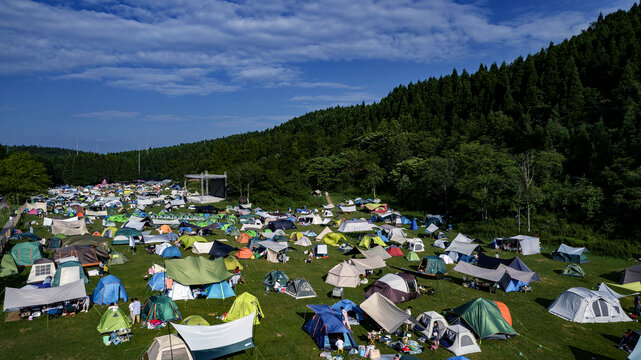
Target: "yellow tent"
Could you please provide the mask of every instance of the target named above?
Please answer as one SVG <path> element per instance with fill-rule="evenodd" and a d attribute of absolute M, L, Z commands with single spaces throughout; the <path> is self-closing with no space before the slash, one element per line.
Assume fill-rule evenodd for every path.
<path fill-rule="evenodd" d="M 238 266 L 239 270 L 243 270 L 243 267 L 235 256 L 228 255 L 228 256 L 224 258 L 225 265 L 227 269 L 227 270 L 232 271 Z"/>
<path fill-rule="evenodd" d="M 185 247 L 185 249 L 190 247 L 196 242 L 207 242 L 207 240 L 202 237 L 198 236 L 185 235 L 181 237 L 177 240 Z"/>
<path fill-rule="evenodd" d="M 612 287 L 612 286 L 627 290 L 633 292 L 641 292 L 641 282 L 636 282 L 625 284 L 619 284 L 607 283 L 607 285 Z"/>
<path fill-rule="evenodd" d="M 325 235 L 322 240 L 324 243 L 333 246 L 338 246 L 338 244 L 341 240 L 346 242 L 347 241 L 344 235 L 337 233 L 332 232 Z"/>

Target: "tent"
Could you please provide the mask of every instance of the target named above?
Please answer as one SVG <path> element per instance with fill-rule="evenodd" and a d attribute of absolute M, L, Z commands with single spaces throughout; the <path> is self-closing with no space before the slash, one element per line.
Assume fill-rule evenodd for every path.
<path fill-rule="evenodd" d="M 404 273 L 400 273 L 394 274 L 388 273 L 373 283 L 365 293 L 365 297 L 370 297 L 375 293 L 379 293 L 383 295 L 388 299 L 395 303 L 399 303 L 409 301 L 419 297 L 418 286 L 414 276 Z"/>
<path fill-rule="evenodd" d="M 200 236 L 197 236 L 185 235 L 178 238 L 178 240 L 184 247 L 186 249 L 190 247 L 196 242 L 206 242 L 208 241 L 204 238 Z"/>
<path fill-rule="evenodd" d="M 383 268 L 387 266 L 384 260 L 379 256 L 372 256 L 374 257 L 369 257 L 365 259 L 360 259 L 354 258 L 347 260 L 352 264 L 364 270 L 373 270 Z"/>
<path fill-rule="evenodd" d="M 205 291 L 208 299 L 224 299 L 236 296 L 232 288 L 226 280 L 221 282 L 212 284 L 206 287 Z"/>
<path fill-rule="evenodd" d="M 107 275 L 99 280 L 91 296 L 92 302 L 99 305 L 109 304 L 118 302 L 120 298 L 126 303 L 128 299 L 127 293 L 119 278 L 113 275 Z"/>
<path fill-rule="evenodd" d="M 326 283 L 334 286 L 343 287 L 354 288 L 360 286 L 360 280 L 359 276 L 361 272 L 359 268 L 346 262 L 343 262 L 338 264 L 329 270 L 325 281 Z"/>
<path fill-rule="evenodd" d="M 354 221 L 343 221 L 339 227 L 338 231 L 343 233 L 358 232 L 370 232 L 378 228 L 377 226 L 367 221 L 359 220 Z"/>
<path fill-rule="evenodd" d="M 430 223 L 427 227 L 425 231 L 426 233 L 431 234 L 432 234 L 439 229 L 439 227 L 433 223 Z"/>
<path fill-rule="evenodd" d="M 54 287 L 62 286 L 76 281 L 81 280 L 86 284 L 88 283 L 88 279 L 84 271 L 81 263 L 77 261 L 67 261 L 60 263 L 52 281 L 51 286 Z"/>
<path fill-rule="evenodd" d="M 222 242 L 214 241 L 212 245 L 208 254 L 213 258 L 218 258 L 222 257 L 223 258 L 227 256 L 231 251 L 237 250 L 239 250 L 234 247 L 223 243 Z"/>
<path fill-rule="evenodd" d="M 16 265 L 21 266 L 31 266 L 34 262 L 34 261 L 43 257 L 42 249 L 39 242 L 24 242 L 15 244 L 10 253 L 14 260 Z"/>
<path fill-rule="evenodd" d="M 164 224 L 159 227 L 158 232 L 161 234 L 167 234 L 173 231 L 171 229 L 167 224 Z"/>
<path fill-rule="evenodd" d="M 178 259 L 166 260 L 165 264 L 167 276 L 184 285 L 195 285 L 216 283 L 228 279 L 233 275 L 227 271 L 223 258 L 219 258 L 215 260 L 209 260 L 204 257 L 196 256 L 190 256 L 183 259 Z"/>
<path fill-rule="evenodd" d="M 268 225 L 267 226 L 271 231 L 275 231 L 279 229 L 284 230 L 296 229 L 296 227 L 292 221 L 288 220 L 277 220 L 273 221 L 270 221 Z"/>
<path fill-rule="evenodd" d="M 452 315 L 451 323 L 456 324 L 460 323 L 468 327 L 481 339 L 506 339 L 518 335 L 502 314 L 496 302 L 482 298 L 477 298 L 449 311 Z"/>
<path fill-rule="evenodd" d="M 143 305 L 141 313 L 141 318 L 146 321 L 154 319 L 165 321 L 172 321 L 180 319 L 181 315 L 177 306 L 167 295 L 152 295 Z"/>
<path fill-rule="evenodd" d="M 327 305 L 307 305 L 315 314 L 312 318 L 303 325 L 303 330 L 307 332 L 314 340 L 320 349 L 330 351 L 336 348 L 335 344 L 336 338 L 341 338 L 344 342 L 343 348 L 348 351 L 352 348 L 357 347 L 349 329 L 343 324 L 341 310 L 335 311 Z"/>
<path fill-rule="evenodd" d="M 61 238 L 57 236 L 52 238 L 48 241 L 47 248 L 47 250 L 50 250 L 62 247 L 62 240 L 60 239 Z"/>
<path fill-rule="evenodd" d="M 196 315 L 192 315 L 187 317 L 180 322 L 181 325 L 204 326 L 208 326 L 210 325 L 202 316 Z"/>
<path fill-rule="evenodd" d="M 180 251 L 177 247 L 173 246 L 168 246 L 162 251 L 161 256 L 164 258 L 181 258 L 182 256 L 181 252 Z"/>
<path fill-rule="evenodd" d="M 232 271 L 238 268 L 239 270 L 243 270 L 244 268 L 241 263 L 240 263 L 236 257 L 229 255 L 224 258 L 224 260 L 225 266 L 228 271 Z"/>
<path fill-rule="evenodd" d="M 416 252 L 412 251 L 410 251 L 405 255 L 405 259 L 411 262 L 416 262 L 421 261 L 421 259 Z"/>
<path fill-rule="evenodd" d="M 507 292 L 520 290 L 521 286 L 528 284 L 534 281 L 540 281 L 536 273 L 529 271 L 522 271 L 511 268 L 502 264 L 496 269 L 487 269 L 463 262 L 459 262 L 454 269 L 455 271 L 478 278 L 498 283 L 503 290 Z"/>
<path fill-rule="evenodd" d="M 31 268 L 29 276 L 27 280 L 27 284 L 40 283 L 44 282 L 47 277 L 53 277 L 55 275 L 56 269 L 55 263 L 51 260 L 46 258 L 42 258 L 35 261 Z M 13 263 L 13 259 L 7 255 L 8 259 L 10 259 Z"/>
<path fill-rule="evenodd" d="M 378 236 L 370 235 L 364 235 L 358 245 L 358 246 L 366 249 L 370 249 L 371 247 L 375 245 L 379 245 L 384 247 L 388 245 Z"/>
<path fill-rule="evenodd" d="M 6 311 L 9 309 L 20 308 L 35 306 L 47 305 L 74 299 L 81 299 L 86 296 L 85 285 L 82 281 L 77 281 L 58 287 L 54 287 L 39 289 L 27 288 L 23 289 L 7 287 L 5 288 L 4 297 L 3 310 Z"/>
<path fill-rule="evenodd" d="M 119 265 L 124 264 L 128 262 L 128 259 L 121 253 L 117 251 L 113 250 L 109 255 L 108 265 L 110 266 L 115 265 Z"/>
<path fill-rule="evenodd" d="M 333 246 L 337 246 L 340 241 L 348 242 L 347 241 L 344 235 L 337 233 L 332 232 L 326 234 L 322 237 L 322 241 L 326 244 Z"/>
<path fill-rule="evenodd" d="M 71 246 L 67 246 L 56 249 L 55 248 L 51 259 L 59 260 L 68 257 L 76 257 L 82 265 L 83 267 L 96 266 L 103 260 L 108 260 L 109 258 L 108 254 L 97 250 L 94 246 L 86 245 L 75 245 Z"/>
<path fill-rule="evenodd" d="M 626 284 L 641 281 L 641 264 L 637 265 L 634 265 L 627 268 L 623 271 L 620 281 L 621 284 Z"/>
<path fill-rule="evenodd" d="M 495 248 L 502 248 L 504 243 L 508 242 L 512 244 L 511 248 L 521 252 L 522 255 L 531 255 L 540 253 L 540 239 L 536 237 L 524 235 L 519 235 L 508 238 L 495 238 L 492 244 Z"/>
<path fill-rule="evenodd" d="M 432 255 L 428 256 L 424 256 L 421 260 L 421 263 L 419 264 L 418 271 L 429 275 L 438 276 L 447 275 L 447 270 L 445 264 L 442 258 Z"/>
<path fill-rule="evenodd" d="M 580 287 L 574 287 L 563 292 L 548 308 L 549 312 L 566 320 L 581 323 L 603 323 L 632 321 L 623 310 L 618 299 L 611 294 L 606 292 L 595 291 Z"/>
<path fill-rule="evenodd" d="M 167 294 L 172 300 L 193 300 L 195 297 L 190 287 L 179 283 L 179 282 L 174 281 L 171 288 L 172 289 L 168 289 Z"/>
<path fill-rule="evenodd" d="M 154 274 L 153 274 L 147 284 L 151 291 L 164 291 L 166 288 L 166 273 L 164 272 L 158 272 Z"/>
<path fill-rule="evenodd" d="M 585 277 L 585 273 L 583 269 L 577 264 L 576 263 L 572 263 L 570 264 L 569 264 L 563 269 L 562 274 L 563 275 L 578 277 L 582 277 L 581 278 Z"/>
<path fill-rule="evenodd" d="M 195 360 L 206 360 L 218 358 L 231 354 L 243 351 L 254 347 L 253 336 L 252 338 L 255 313 L 224 324 L 209 326 L 193 326 L 172 324 L 189 348 Z"/>
<path fill-rule="evenodd" d="M 449 246 L 445 249 L 445 253 L 452 258 L 455 262 L 462 261 L 468 262 L 471 258 L 471 254 L 475 251 L 483 251 L 478 244 L 458 241 L 454 240 L 456 241 L 451 242 Z"/>
<path fill-rule="evenodd" d="M 264 314 L 261 309 L 260 304 L 257 298 L 249 293 L 245 292 L 237 297 L 227 313 L 227 316 L 222 320 L 225 322 L 229 322 L 240 319 L 254 313 L 256 314 L 253 321 L 255 325 L 260 324 L 259 319 L 263 318 Z"/>
<path fill-rule="evenodd" d="M 18 274 L 18 269 L 15 262 L 13 258 L 10 254 L 4 254 L 0 263 L 0 277 L 5 277 L 13 275 Z M 31 279 L 31 274 L 30 277 Z"/>
<path fill-rule="evenodd" d="M 197 254 L 209 254 L 209 250 L 210 251 L 213 244 L 213 242 L 195 242 L 192 246 L 192 253 Z"/>
<path fill-rule="evenodd" d="M 103 230 L 102 235 L 104 237 L 106 237 L 113 238 L 118 230 L 116 227 L 107 227 Z"/>
<path fill-rule="evenodd" d="M 316 240 L 319 241 L 323 239 L 325 235 L 326 235 L 333 232 L 332 231 L 329 227 L 326 227 L 316 236 Z"/>
<path fill-rule="evenodd" d="M 143 359 L 144 360 L 163 360 L 167 359 L 180 360 L 194 360 L 186 344 L 179 336 L 172 334 L 169 335 L 165 335 L 154 338 L 150 346 L 147 350 Z"/>
<path fill-rule="evenodd" d="M 388 332 L 392 333 L 402 325 L 406 320 L 415 321 L 411 316 L 404 311 L 398 308 L 390 299 L 379 293 L 375 293 L 360 304 L 360 308 L 372 318 L 377 323 Z"/>
<path fill-rule="evenodd" d="M 438 313 L 434 311 L 428 311 L 420 314 L 416 319 L 418 323 L 413 325 L 413 329 L 423 334 L 426 338 L 431 338 L 433 334 L 433 329 L 434 321 L 438 323 L 439 334 L 439 338 L 442 337 L 446 330 L 449 325 L 447 321 L 443 316 Z"/>
<path fill-rule="evenodd" d="M 371 257 L 378 256 L 383 260 L 386 260 L 391 258 L 392 256 L 381 246 L 377 246 L 367 250 L 363 250 L 359 249 L 360 253 L 367 258 Z"/>
<path fill-rule="evenodd" d="M 239 259 L 250 259 L 254 257 L 252 250 L 246 247 L 245 247 L 243 248 L 242 248 L 237 252 L 235 256 Z"/>
<path fill-rule="evenodd" d="M 122 228 L 117 230 L 114 235 L 112 242 L 113 245 L 128 245 L 132 238 L 136 239 L 140 239 L 141 236 L 143 236 L 141 230 L 127 227 Z"/>
<path fill-rule="evenodd" d="M 421 239 L 417 238 L 412 238 L 414 239 L 408 239 L 405 243 L 405 245 L 409 250 L 417 252 L 422 252 L 425 250 L 423 241 Z"/>
<path fill-rule="evenodd" d="M 313 252 L 315 257 L 318 258 L 327 258 L 328 256 L 327 244 L 316 244 L 313 248 Z"/>
<path fill-rule="evenodd" d="M 348 315 L 353 318 L 357 321 L 361 321 L 365 319 L 364 313 L 360 307 L 349 299 L 344 299 L 331 306 L 331 309 L 335 312 L 341 313 L 341 308 L 344 308 Z"/>
<path fill-rule="evenodd" d="M 275 284 L 277 281 L 281 286 L 285 286 L 289 280 L 289 279 L 286 274 L 279 270 L 273 270 L 268 273 L 265 277 L 263 283 L 264 284 L 272 288 Z"/>
<path fill-rule="evenodd" d="M 302 246 L 312 246 L 312 242 L 310 240 L 307 236 L 303 236 L 296 240 L 293 245 Z"/>
<path fill-rule="evenodd" d="M 553 254 L 553 259 L 560 261 L 578 263 L 585 263 L 589 261 L 587 256 L 583 253 L 589 251 L 583 247 L 573 247 L 563 244 L 561 244 L 557 250 Z"/>
<path fill-rule="evenodd" d="M 473 353 L 482 352 L 476 341 L 471 331 L 460 325 L 456 324 L 447 327 L 443 335 L 440 340 L 440 344 L 446 349 L 458 357 L 462 355 Z"/>
<path fill-rule="evenodd" d="M 317 297 L 316 293 L 312 287 L 307 280 L 302 278 L 298 278 L 291 281 L 287 284 L 284 292 L 298 300 L 299 299 Z"/>
<path fill-rule="evenodd" d="M 107 309 L 102 316 L 100 321 L 97 327 L 98 332 L 101 334 L 106 333 L 110 333 L 122 329 L 127 329 L 131 328 L 131 322 L 128 316 L 120 309 Z"/>
<path fill-rule="evenodd" d="M 390 245 L 386 250 L 392 257 L 402 257 L 403 255 L 402 251 L 401 250 L 398 246 L 394 245 Z"/>

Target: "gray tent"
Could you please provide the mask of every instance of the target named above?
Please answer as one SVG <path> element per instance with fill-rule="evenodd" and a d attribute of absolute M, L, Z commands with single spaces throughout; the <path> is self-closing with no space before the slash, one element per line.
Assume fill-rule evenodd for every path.
<path fill-rule="evenodd" d="M 420 325 L 416 320 L 404 311 L 400 309 L 389 299 L 379 293 L 373 293 L 370 297 L 360 304 L 360 308 L 385 330 L 391 333 L 397 329 L 407 320 L 411 321 L 415 324 Z"/>
<path fill-rule="evenodd" d="M 4 306 L 4 312 L 9 309 L 52 304 L 68 300 L 84 298 L 86 296 L 85 285 L 81 279 L 80 280 L 57 287 L 53 287 L 41 289 L 21 289 L 8 287 L 5 289 Z"/>
<path fill-rule="evenodd" d="M 317 296 L 314 290 L 307 280 L 302 278 L 299 278 L 292 281 L 288 282 L 287 286 L 285 290 L 285 293 L 297 299 L 310 298 Z"/>
<path fill-rule="evenodd" d="M 453 241 L 444 252 L 451 257 L 454 261 L 458 261 L 459 257 L 462 255 L 468 256 L 478 249 L 480 250 L 480 245 L 473 243 L 469 243 L 457 241 Z"/>
<path fill-rule="evenodd" d="M 375 256 L 379 256 L 381 259 L 386 260 L 391 258 L 392 257 L 382 246 L 378 245 L 368 250 L 364 250 L 358 249 L 362 254 L 363 255 L 367 258 Z"/>
<path fill-rule="evenodd" d="M 631 266 L 625 269 L 624 269 L 620 282 L 622 284 L 626 284 L 641 281 L 641 264 L 637 265 Z"/>
<path fill-rule="evenodd" d="M 611 294 L 606 292 L 595 291 L 580 287 L 575 287 L 567 290 L 560 295 L 548 308 L 549 312 L 566 320 L 581 323 L 603 323 L 633 321 L 626 314 L 621 307 L 619 300 Z"/>
<path fill-rule="evenodd" d="M 477 343 L 475 338 L 471 331 L 461 325 L 458 324 L 447 327 L 444 335 L 440 339 L 442 346 L 456 355 L 459 356 L 471 353 L 481 352 L 480 348 Z"/>

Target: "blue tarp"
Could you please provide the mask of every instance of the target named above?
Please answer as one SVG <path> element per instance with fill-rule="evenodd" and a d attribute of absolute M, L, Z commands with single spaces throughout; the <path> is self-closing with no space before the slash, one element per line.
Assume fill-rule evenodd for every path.
<path fill-rule="evenodd" d="M 109 304 L 118 302 L 122 298 L 126 302 L 128 298 L 126 291 L 120 280 L 115 276 L 109 275 L 100 279 L 91 296 L 92 302 L 99 305 Z"/>

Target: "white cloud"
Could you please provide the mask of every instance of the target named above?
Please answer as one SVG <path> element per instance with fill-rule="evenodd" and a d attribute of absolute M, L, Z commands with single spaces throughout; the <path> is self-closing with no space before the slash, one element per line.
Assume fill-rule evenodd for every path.
<path fill-rule="evenodd" d="M 190 121 L 186 118 L 178 115 L 170 114 L 159 114 L 155 115 L 147 115 L 142 118 L 142 121 L 148 122 L 167 123 L 181 123 Z"/>
<path fill-rule="evenodd" d="M 238 3 L 223 1 L 195 0 L 83 1 L 72 4 L 62 2 L 55 5 L 25 0 L 4 0 L 0 12 L 0 75 L 40 74 L 65 79 L 82 79 L 103 82 L 116 87 L 157 92 L 174 96 L 234 91 L 246 85 L 342 88 L 351 89 L 350 85 L 327 82 L 310 82 L 302 66 L 309 62 L 328 61 L 381 60 L 426 63 L 471 57 L 479 48 L 508 47 L 519 49 L 535 49 L 577 33 L 595 19 L 593 13 L 574 12 L 525 14 L 512 22 L 498 23 L 491 21 L 489 11 L 480 3 L 460 4 L 450 0 L 351 0 L 323 0 L 319 2 L 280 0 L 249 0 Z M 614 6 L 628 8 L 631 0 L 623 0 Z"/>
<path fill-rule="evenodd" d="M 88 113 L 74 114 L 73 117 L 89 118 L 108 119 L 119 119 L 134 118 L 138 117 L 139 113 L 137 112 L 128 112 L 113 110 L 104 110 L 106 111 L 101 111 Z"/>

